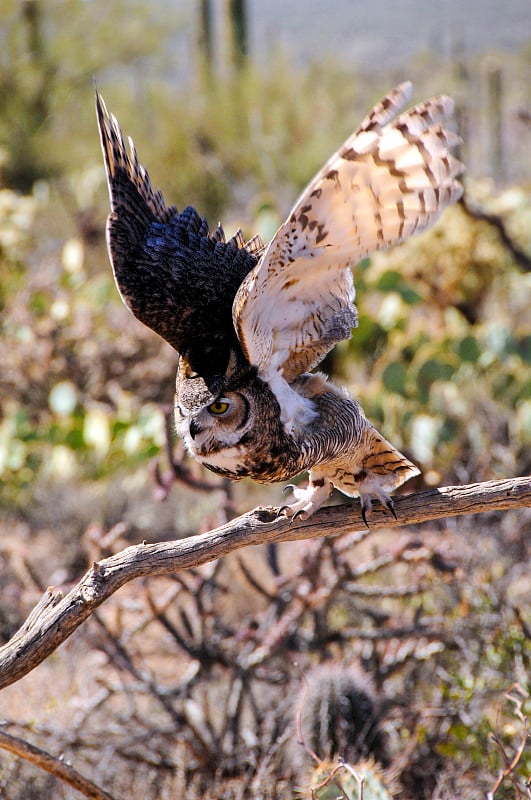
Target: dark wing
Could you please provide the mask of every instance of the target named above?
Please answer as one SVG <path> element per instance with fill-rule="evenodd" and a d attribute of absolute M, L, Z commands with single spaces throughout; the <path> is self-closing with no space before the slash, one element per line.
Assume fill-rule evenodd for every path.
<path fill-rule="evenodd" d="M 237 290 L 245 276 L 257 263 L 262 246 L 257 237 L 246 244 L 240 232 L 227 242 L 221 225 L 212 234 L 206 221 L 190 206 L 180 213 L 175 206 L 167 207 L 160 189 L 154 192 L 147 171 L 139 162 L 133 142 L 129 138 L 129 153 L 116 118 L 108 112 L 101 96 L 96 94 L 96 109 L 109 190 L 111 209 L 107 224 L 107 243 L 116 283 L 123 300 L 134 316 L 161 336 L 188 360 L 192 369 L 202 375 L 220 374 L 225 370 L 231 349 L 238 346 L 232 320 L 232 304 Z"/>

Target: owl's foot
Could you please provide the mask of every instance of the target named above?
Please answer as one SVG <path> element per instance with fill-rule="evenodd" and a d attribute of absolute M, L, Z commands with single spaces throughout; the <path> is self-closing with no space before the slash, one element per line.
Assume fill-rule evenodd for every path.
<path fill-rule="evenodd" d="M 365 493 L 360 487 L 361 516 L 367 528 L 369 527 L 367 519 L 371 513 L 373 499 L 378 499 L 382 505 L 386 507 L 390 513 L 396 520 L 397 518 L 392 498 L 380 487 L 375 488 L 373 484 L 370 491 L 366 490 Z"/>
<path fill-rule="evenodd" d="M 281 507 L 278 514 L 282 514 L 293 520 L 298 519 L 306 520 L 327 500 L 333 488 L 331 483 L 323 478 L 315 480 L 310 480 L 309 485 L 305 489 L 292 485 L 287 486 L 293 493 L 294 501 Z"/>
<path fill-rule="evenodd" d="M 395 508 L 390 494 L 408 480 L 420 474 L 419 469 L 402 454 L 373 427 L 369 425 L 362 431 L 362 438 L 350 464 L 347 457 L 340 466 L 335 466 L 329 473 L 335 487 L 347 495 L 353 497 L 360 497 L 362 518 L 367 527 L 373 503 L 376 499 L 396 520 Z M 322 470 L 326 470 L 326 465 L 321 465 Z"/>

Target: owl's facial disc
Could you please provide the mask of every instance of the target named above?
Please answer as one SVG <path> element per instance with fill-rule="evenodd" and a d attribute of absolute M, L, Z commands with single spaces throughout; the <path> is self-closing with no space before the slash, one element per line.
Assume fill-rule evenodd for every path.
<path fill-rule="evenodd" d="M 239 444 L 250 423 L 250 408 L 249 401 L 242 393 L 230 392 L 217 398 L 197 411 L 193 411 L 184 414 L 181 406 L 181 422 L 177 424 L 179 432 L 184 438 L 189 450 L 199 457 Z"/>

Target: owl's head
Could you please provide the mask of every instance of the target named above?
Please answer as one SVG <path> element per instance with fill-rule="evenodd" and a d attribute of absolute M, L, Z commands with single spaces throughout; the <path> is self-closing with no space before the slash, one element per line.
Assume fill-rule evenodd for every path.
<path fill-rule="evenodd" d="M 223 375 L 205 377 L 193 372 L 186 360 L 181 357 L 176 382 L 175 417 L 177 431 L 184 440 L 188 451 L 205 466 L 221 474 L 237 477 L 242 474 L 244 461 L 248 453 L 254 448 L 257 435 L 264 439 L 279 423 L 279 409 L 278 404 L 269 386 L 258 377 L 256 369 L 244 362 L 233 353 L 226 371 Z"/>

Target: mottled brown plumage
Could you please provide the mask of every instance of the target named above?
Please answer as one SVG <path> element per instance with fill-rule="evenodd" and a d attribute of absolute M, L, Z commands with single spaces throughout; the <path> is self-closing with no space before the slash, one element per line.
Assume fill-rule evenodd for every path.
<path fill-rule="evenodd" d="M 131 139 L 128 153 L 118 123 L 97 96 L 97 111 L 112 206 L 107 231 L 110 256 L 119 292 L 134 315 L 166 339 L 180 353 L 175 406 L 176 426 L 192 455 L 211 470 L 236 479 L 247 476 L 262 482 L 283 481 L 309 469 L 310 481 L 307 489 L 294 488 L 294 501 L 283 509 L 288 515 L 313 513 L 336 487 L 349 496 L 361 496 L 364 517 L 376 497 L 393 512 L 390 493 L 420 471 L 374 429 L 355 400 L 320 374 L 309 373 L 339 340 L 348 339 L 357 322 L 351 266 L 372 251 L 391 246 L 434 223 L 446 205 L 458 199 L 462 190 L 457 178 L 463 167 L 450 153 L 458 139 L 452 128 L 453 102 L 446 96 L 435 97 L 400 115 L 411 93 L 411 84 L 402 84 L 375 106 L 356 131 L 314 177 L 266 249 L 257 236 L 245 244 L 240 232 L 227 243 L 220 226 L 213 234 L 192 207 L 179 214 L 175 206 L 166 207 L 161 191 L 154 192 L 144 167 L 140 165 Z"/>

